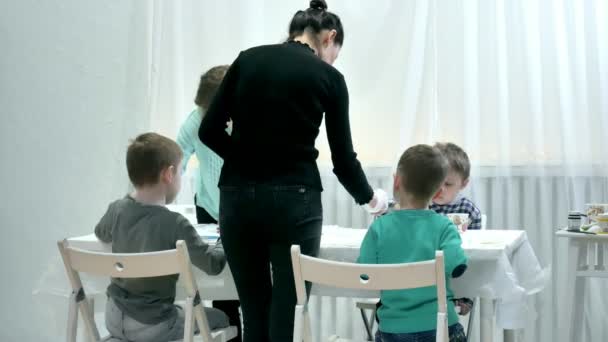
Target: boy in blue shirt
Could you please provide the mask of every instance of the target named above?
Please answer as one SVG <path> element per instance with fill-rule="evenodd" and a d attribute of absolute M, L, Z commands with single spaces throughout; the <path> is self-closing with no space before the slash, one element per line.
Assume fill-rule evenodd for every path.
<path fill-rule="evenodd" d="M 448 305 L 448 319 L 450 342 L 462 342 L 466 340 L 463 328 L 458 322 L 458 318 L 452 301 L 453 297 L 449 278 L 461 276 L 466 269 L 467 259 L 461 246 L 461 240 L 457 228 L 448 218 L 427 209 L 431 200 L 440 189 L 448 172 L 449 163 L 438 149 L 427 145 L 417 145 L 406 150 L 400 159 L 394 182 L 394 194 L 399 203 L 399 209 L 379 218 L 373 222 L 362 244 L 358 262 L 369 264 L 390 264 L 415 262 L 434 259 L 436 250 L 442 250 L 445 256 L 446 282 Z M 434 338 L 436 334 L 437 299 L 435 286 L 416 289 L 381 291 L 381 304 L 378 310 L 379 329 L 376 335 L 376 342 L 416 341 Z"/>
<path fill-rule="evenodd" d="M 195 199 L 197 223 L 202 224 L 217 224 L 219 219 L 219 206 L 220 192 L 218 186 L 220 175 L 223 165 L 223 159 L 201 142 L 198 136 L 198 132 L 203 118 L 230 65 L 220 65 L 211 68 L 201 76 L 195 99 L 196 108 L 190 113 L 180 129 L 177 138 L 177 142 L 184 155 L 182 162 L 182 170 L 185 171 L 189 160 L 194 153 L 199 163 L 198 171 L 194 174 L 196 190 Z M 242 333 L 239 309 L 240 304 L 238 300 L 217 300 L 212 302 L 213 307 L 221 310 L 227 314 L 230 320 L 230 325 L 236 326 L 238 331 L 237 336 L 233 341 L 238 342 L 242 340 Z"/>
<path fill-rule="evenodd" d="M 218 186 L 220 174 L 223 166 L 223 159 L 201 142 L 198 136 L 198 132 L 202 120 L 230 65 L 218 65 L 205 72 L 201 77 L 194 102 L 196 107 L 188 116 L 180 128 L 176 140 L 184 155 L 182 162 L 182 172 L 186 170 L 189 161 L 194 154 L 200 164 L 194 175 L 196 191 L 195 199 L 197 220 L 199 224 L 217 224 L 219 217 L 219 190 Z"/>

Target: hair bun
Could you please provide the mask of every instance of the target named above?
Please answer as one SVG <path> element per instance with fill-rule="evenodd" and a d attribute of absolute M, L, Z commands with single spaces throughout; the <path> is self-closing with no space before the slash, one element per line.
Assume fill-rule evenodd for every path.
<path fill-rule="evenodd" d="M 309 5 L 311 9 L 322 10 L 327 10 L 328 8 L 327 4 L 325 0 L 311 0 Z"/>

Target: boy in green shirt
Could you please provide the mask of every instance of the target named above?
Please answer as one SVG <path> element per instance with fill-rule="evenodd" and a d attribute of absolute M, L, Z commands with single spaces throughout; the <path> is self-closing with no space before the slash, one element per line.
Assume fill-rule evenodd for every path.
<path fill-rule="evenodd" d="M 391 264 L 416 262 L 434 259 L 436 250 L 443 250 L 445 257 L 446 285 L 448 304 L 448 319 L 450 342 L 462 342 L 466 340 L 463 328 L 458 322 L 458 317 L 452 301 L 453 297 L 449 278 L 461 276 L 466 269 L 467 258 L 461 246 L 461 240 L 457 229 L 448 218 L 427 209 L 431 200 L 440 188 L 447 174 L 449 166 L 447 161 L 438 149 L 427 145 L 417 145 L 406 150 L 400 159 L 394 182 L 394 194 L 400 209 L 379 218 L 371 225 L 362 244 L 358 262 L 369 264 Z M 435 340 L 437 307 L 436 289 L 435 286 L 416 289 L 381 291 L 381 304 L 378 310 L 379 329 L 376 335 L 376 342 Z"/>

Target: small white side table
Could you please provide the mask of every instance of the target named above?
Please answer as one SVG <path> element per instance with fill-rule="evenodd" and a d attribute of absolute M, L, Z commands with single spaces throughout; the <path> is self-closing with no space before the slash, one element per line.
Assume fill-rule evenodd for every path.
<path fill-rule="evenodd" d="M 585 296 L 585 280 L 588 278 L 608 278 L 608 272 L 605 264 L 605 249 L 608 248 L 608 234 L 598 234 L 600 235 L 571 232 L 565 230 L 561 230 L 556 233 L 556 238 L 564 238 L 568 239 L 568 277 L 567 290 L 569 295 L 567 299 L 567 304 L 566 308 L 571 308 L 570 324 L 564 324 L 565 333 L 561 336 L 568 341 L 579 341 L 582 330 L 583 310 L 583 303 Z"/>

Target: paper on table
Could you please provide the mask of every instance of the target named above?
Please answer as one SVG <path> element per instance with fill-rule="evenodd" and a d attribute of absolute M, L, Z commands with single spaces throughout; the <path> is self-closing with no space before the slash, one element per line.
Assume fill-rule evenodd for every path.
<path fill-rule="evenodd" d="M 218 239 L 219 237 L 219 233 L 217 232 L 218 226 L 213 224 L 203 224 L 199 225 L 194 225 L 195 229 L 201 238 L 205 240 L 214 241 Z"/>

